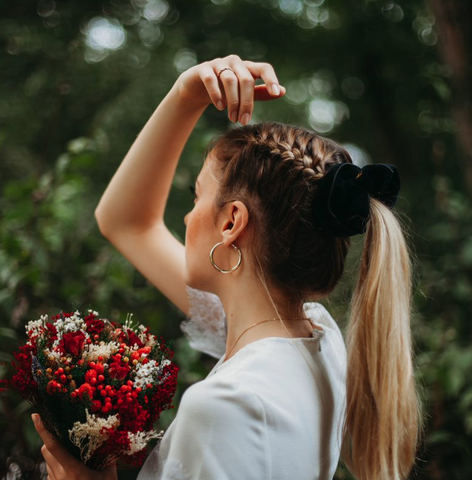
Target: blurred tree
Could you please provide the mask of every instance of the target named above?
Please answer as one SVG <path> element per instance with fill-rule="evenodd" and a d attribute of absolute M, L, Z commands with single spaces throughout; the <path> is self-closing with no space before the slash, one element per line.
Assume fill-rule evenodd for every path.
<path fill-rule="evenodd" d="M 396 164 L 402 177 L 402 193 L 396 209 L 411 220 L 410 244 L 417 257 L 414 312 L 412 322 L 417 357 L 418 381 L 425 386 L 424 399 L 429 417 L 427 436 L 412 478 L 464 479 L 472 475 L 472 362 L 470 300 L 472 295 L 471 140 L 471 4 L 466 0 L 355 1 L 325 0 L 180 0 L 26 1 L 0 2 L 0 302 L 0 361 L 9 362 L 12 350 L 25 341 L 24 323 L 45 313 L 52 315 L 74 303 L 90 304 L 103 315 L 122 319 L 128 311 L 164 338 L 178 338 L 175 359 L 182 368 L 175 403 L 190 383 L 203 379 L 215 360 L 191 349 L 178 328 L 183 315 L 99 234 L 92 211 L 136 136 L 180 73 L 199 62 L 234 53 L 247 60 L 270 62 L 288 93 L 282 100 L 256 105 L 253 122 L 269 119 L 306 126 L 345 145 L 358 165 L 381 162 Z M 41 478 L 41 443 L 31 423 L 29 405 L 13 394 L 0 396 L 0 478 L 9 469 L 10 478 L 22 471 L 24 478 Z M 188 189 L 202 163 L 204 147 L 213 135 L 230 126 L 226 114 L 210 106 L 198 123 L 182 155 L 166 211 L 166 224 L 182 242 L 185 234 L 183 216 L 192 207 Z M 328 300 L 333 315 L 343 326 L 362 239 L 354 238 L 348 271 L 342 283 Z M 176 412 L 164 412 L 157 428 L 167 428 Z M 351 478 L 340 463 L 336 479 Z M 136 478 L 137 471 L 120 472 L 120 478 Z M 9 375 L 7 365 L 2 365 L 0 375 Z"/>

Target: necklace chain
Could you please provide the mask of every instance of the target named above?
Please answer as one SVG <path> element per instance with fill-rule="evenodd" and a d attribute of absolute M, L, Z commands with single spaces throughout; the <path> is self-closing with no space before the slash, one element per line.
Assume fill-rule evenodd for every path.
<path fill-rule="evenodd" d="M 255 326 L 261 323 L 267 322 L 270 321 L 275 321 L 280 320 L 277 318 L 271 318 L 273 319 L 269 319 L 263 320 L 252 325 L 247 328 L 241 333 L 231 349 L 228 355 L 226 355 L 225 360 L 226 361 L 230 356 L 234 348 L 241 337 L 246 331 Z M 300 320 L 307 321 L 305 320 L 311 321 L 309 318 L 301 317 L 302 318 L 283 319 L 286 320 Z"/>

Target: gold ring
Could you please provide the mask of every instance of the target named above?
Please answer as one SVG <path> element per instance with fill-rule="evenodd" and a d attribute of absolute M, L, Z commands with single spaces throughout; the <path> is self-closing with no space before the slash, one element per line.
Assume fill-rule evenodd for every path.
<path fill-rule="evenodd" d="M 228 66 L 229 67 L 225 67 L 217 72 L 217 76 L 219 80 L 221 73 L 225 70 L 230 70 L 234 73 L 235 73 L 233 69 L 232 68 Z"/>

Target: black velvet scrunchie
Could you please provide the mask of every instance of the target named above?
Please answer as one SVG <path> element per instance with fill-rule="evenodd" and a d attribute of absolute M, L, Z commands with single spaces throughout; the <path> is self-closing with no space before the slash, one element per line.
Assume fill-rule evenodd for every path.
<path fill-rule="evenodd" d="M 360 234 L 365 232 L 370 210 L 370 196 L 377 198 L 389 207 L 394 208 L 400 188 L 400 180 L 397 168 L 390 164 L 368 164 L 361 168 L 351 163 L 334 164 L 318 183 L 314 201 L 314 220 L 317 228 L 328 232 L 335 237 L 345 237 Z"/>

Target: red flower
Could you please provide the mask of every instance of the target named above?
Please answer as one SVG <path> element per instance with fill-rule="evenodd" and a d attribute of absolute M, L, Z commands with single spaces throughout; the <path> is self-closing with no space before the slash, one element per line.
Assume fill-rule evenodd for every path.
<path fill-rule="evenodd" d="M 87 332 L 92 336 L 96 334 L 100 335 L 102 331 L 105 326 L 105 324 L 102 320 L 98 319 L 93 319 L 91 320 L 86 320 Z"/>
<path fill-rule="evenodd" d="M 108 372 L 110 377 L 114 379 L 123 380 L 131 369 L 130 368 L 129 366 L 123 366 L 119 364 L 121 363 L 115 362 L 114 362 L 109 365 L 109 369 Z"/>
<path fill-rule="evenodd" d="M 37 384 L 32 375 L 32 355 L 36 355 L 36 347 L 27 344 L 26 345 L 20 346 L 18 350 L 12 353 L 15 359 L 10 364 L 15 368 L 16 372 L 10 380 L 2 380 L 0 391 L 3 391 L 12 388 L 18 390 L 27 399 L 33 390 L 37 388 Z M 4 361 L 2 364 L 6 364 Z"/>
<path fill-rule="evenodd" d="M 139 348 L 145 347 L 144 346 L 144 344 L 136 334 L 135 332 L 131 330 L 127 330 L 128 337 L 129 341 L 129 345 L 131 346 L 135 344 L 137 344 Z"/>
<path fill-rule="evenodd" d="M 103 406 L 101 402 L 98 400 L 93 400 L 91 408 L 92 413 L 96 412 L 100 410 L 101 410 L 102 406 Z"/>
<path fill-rule="evenodd" d="M 104 373 L 104 368 L 103 363 L 97 362 L 93 367 L 94 370 L 96 371 L 97 375 L 103 375 Z"/>
<path fill-rule="evenodd" d="M 57 331 L 56 326 L 52 323 L 47 322 L 46 325 L 47 329 L 50 331 L 53 336 L 55 336 L 57 335 Z"/>
<path fill-rule="evenodd" d="M 85 383 L 80 386 L 78 394 L 81 401 L 82 400 L 83 400 L 84 395 L 86 395 L 91 399 L 93 398 L 94 390 L 94 389 L 90 384 L 86 383 Z"/>
<path fill-rule="evenodd" d="M 86 338 L 83 332 L 79 331 L 66 333 L 63 336 L 59 346 L 65 353 L 69 353 L 74 356 L 78 356 L 82 350 L 83 344 Z"/>

